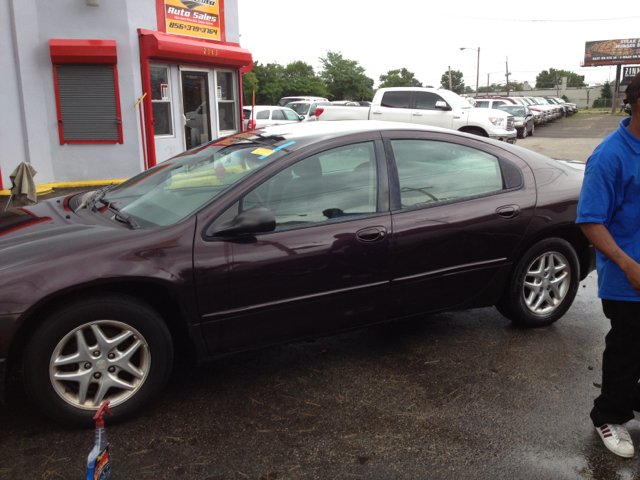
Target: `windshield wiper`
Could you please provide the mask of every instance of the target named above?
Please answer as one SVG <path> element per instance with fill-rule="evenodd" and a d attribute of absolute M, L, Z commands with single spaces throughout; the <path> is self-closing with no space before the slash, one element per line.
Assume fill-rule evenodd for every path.
<path fill-rule="evenodd" d="M 135 221 L 133 217 L 117 208 L 113 203 L 109 201 L 102 198 L 97 199 L 102 203 L 107 206 L 108 210 L 109 210 L 115 213 L 115 218 L 121 219 L 130 225 L 134 229 L 141 229 L 140 225 Z"/>
<path fill-rule="evenodd" d="M 88 199 L 85 203 L 81 203 L 74 211 L 75 214 L 84 207 L 87 207 L 88 210 L 92 210 L 95 206 L 95 202 L 103 198 L 105 194 L 117 185 L 108 185 L 95 191 Z"/>

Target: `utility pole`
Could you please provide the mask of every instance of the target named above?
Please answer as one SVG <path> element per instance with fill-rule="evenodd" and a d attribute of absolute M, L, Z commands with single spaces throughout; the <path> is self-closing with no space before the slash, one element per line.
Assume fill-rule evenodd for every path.
<path fill-rule="evenodd" d="M 479 69 L 480 51 L 480 47 L 478 47 L 478 52 L 477 69 L 477 73 L 476 92 L 476 97 L 478 96 L 479 86 Z"/>
<path fill-rule="evenodd" d="M 449 65 L 449 90 L 452 91 L 453 91 L 452 86 L 452 79 L 451 72 L 451 68 Z"/>
<path fill-rule="evenodd" d="M 558 77 L 558 73 L 556 70 L 555 75 L 555 80 L 557 92 L 557 97 L 559 97 L 559 90 Z"/>
<path fill-rule="evenodd" d="M 612 104 L 612 108 L 611 115 L 615 114 L 615 112 L 617 105 L 618 92 L 620 79 L 621 68 L 621 64 L 618 64 L 616 70 L 616 76 L 615 80 L 613 96 Z"/>
<path fill-rule="evenodd" d="M 509 96 L 509 77 L 510 73 L 508 67 L 508 57 L 507 55 L 506 62 L 506 88 L 507 96 Z"/>
<path fill-rule="evenodd" d="M 489 82 L 490 74 L 488 74 L 487 77 L 487 96 L 489 96 L 490 83 Z"/>

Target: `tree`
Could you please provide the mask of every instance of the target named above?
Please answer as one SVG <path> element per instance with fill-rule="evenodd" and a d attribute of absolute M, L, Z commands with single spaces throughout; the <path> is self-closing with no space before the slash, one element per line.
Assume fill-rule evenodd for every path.
<path fill-rule="evenodd" d="M 567 86 L 576 87 L 582 87 L 587 85 L 583 82 L 583 77 L 576 73 L 564 70 L 558 70 L 551 68 L 548 70 L 544 70 L 537 75 L 536 80 L 536 88 L 555 88 L 562 83 L 562 77 L 567 77 Z"/>
<path fill-rule="evenodd" d="M 422 83 L 417 80 L 414 73 L 409 71 L 405 68 L 394 70 L 388 71 L 386 75 L 384 74 L 380 75 L 380 84 L 378 88 L 397 87 L 409 87 L 413 86 L 418 87 L 422 87 Z"/>
<path fill-rule="evenodd" d="M 242 75 L 242 81 L 244 100 L 243 105 L 252 105 L 252 98 L 254 90 L 257 93 L 259 90 L 259 82 L 257 77 L 254 72 L 247 72 Z"/>
<path fill-rule="evenodd" d="M 451 71 L 452 87 L 452 91 L 460 95 L 464 92 L 465 86 L 462 71 L 452 70 Z M 449 72 L 447 71 L 441 76 L 441 87 L 445 89 L 449 89 Z"/>
<path fill-rule="evenodd" d="M 562 95 L 561 97 L 565 102 L 569 102 L 569 98 L 565 95 Z"/>
<path fill-rule="evenodd" d="M 311 96 L 327 97 L 329 93 L 321 78 L 316 75 L 312 66 L 302 61 L 296 61 L 288 64 L 282 71 L 282 85 L 283 89 L 282 96 L 306 95 Z"/>
<path fill-rule="evenodd" d="M 466 85 L 468 86 L 465 86 L 464 93 L 467 94 L 475 94 L 475 89 L 470 86 Z"/>
<path fill-rule="evenodd" d="M 270 63 L 262 66 L 259 62 L 255 62 L 253 70 L 259 87 L 256 93 L 256 105 L 275 105 L 282 96 L 283 88 L 282 74 L 283 68 L 280 64 L 274 63 Z"/>
<path fill-rule="evenodd" d="M 609 81 L 605 81 L 602 88 L 600 89 L 601 94 L 600 98 L 606 99 L 610 99 L 613 97 L 613 93 L 611 84 Z"/>
<path fill-rule="evenodd" d="M 373 97 L 373 90 L 374 80 L 365 75 L 365 69 L 359 65 L 358 61 L 352 60 L 344 59 L 341 53 L 328 51 L 326 56 L 318 58 L 322 65 L 322 70 L 319 77 L 323 80 L 330 95 L 334 99 L 359 100 L 371 100 Z"/>

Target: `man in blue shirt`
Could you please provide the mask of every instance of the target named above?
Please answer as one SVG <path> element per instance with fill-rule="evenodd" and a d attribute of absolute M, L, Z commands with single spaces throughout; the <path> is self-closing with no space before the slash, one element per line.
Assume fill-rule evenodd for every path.
<path fill-rule="evenodd" d="M 604 314 L 611 321 L 611 329 L 606 336 L 602 367 L 602 387 L 600 396 L 595 399 L 591 419 L 606 447 L 620 457 L 633 457 L 634 447 L 627 430 L 623 424 L 635 418 L 640 421 L 640 297 L 640 74 L 637 74 L 626 90 L 626 102 L 631 105 L 632 116 L 621 121 L 620 127 L 599 145 L 588 160 L 579 204 L 577 221 L 585 235 L 597 250 L 598 295 L 602 300 Z"/>

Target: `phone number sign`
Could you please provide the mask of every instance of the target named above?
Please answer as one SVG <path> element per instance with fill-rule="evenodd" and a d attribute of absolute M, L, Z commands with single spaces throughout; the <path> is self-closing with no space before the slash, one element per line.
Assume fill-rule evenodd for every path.
<path fill-rule="evenodd" d="M 220 0 L 200 0 L 196 1 L 188 0 L 164 0 L 165 6 L 166 32 L 169 33 L 189 36 L 213 40 L 221 40 L 220 17 Z"/>

